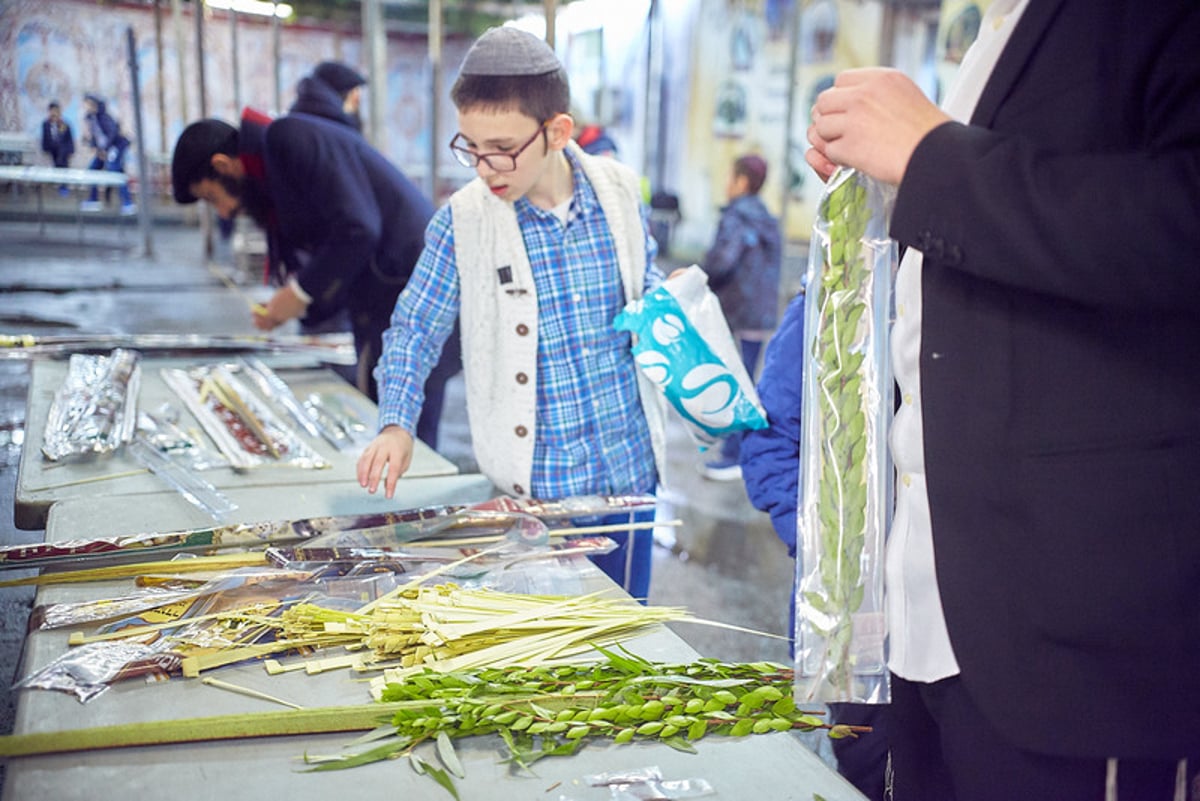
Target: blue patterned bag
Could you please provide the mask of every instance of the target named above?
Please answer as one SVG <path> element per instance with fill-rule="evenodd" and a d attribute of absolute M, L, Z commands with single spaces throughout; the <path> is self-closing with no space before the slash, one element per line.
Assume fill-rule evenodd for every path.
<path fill-rule="evenodd" d="M 629 303 L 613 322 L 614 328 L 634 334 L 633 354 L 640 369 L 656 385 L 683 420 L 702 451 L 719 441 L 723 436 L 739 431 L 767 428 L 768 422 L 715 295 L 708 289 L 706 274 L 694 264 L 639 300 Z"/>

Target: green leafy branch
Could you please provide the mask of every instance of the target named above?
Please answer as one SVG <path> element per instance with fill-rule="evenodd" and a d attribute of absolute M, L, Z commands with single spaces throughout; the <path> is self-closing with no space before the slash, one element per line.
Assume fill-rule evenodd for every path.
<path fill-rule="evenodd" d="M 308 757 L 317 770 L 341 769 L 409 755 L 423 742 L 441 740 L 438 753 L 445 765 L 445 742 L 466 737 L 495 734 L 505 742 L 511 761 L 525 770 L 541 758 L 574 754 L 589 740 L 606 739 L 618 744 L 653 739 L 685 752 L 694 752 L 693 743 L 710 734 L 737 737 L 781 731 L 827 729 L 831 738 L 854 736 L 870 728 L 828 723 L 818 714 L 797 709 L 792 693 L 793 670 L 771 663 L 725 663 L 708 659 L 686 664 L 655 664 L 630 654 L 601 649 L 608 661 L 585 665 L 492 668 L 460 673 L 423 672 L 403 683 L 389 685 L 383 693 L 383 703 L 400 705 L 393 718 L 390 739 L 359 752 L 325 757 Z"/>
<path fill-rule="evenodd" d="M 805 591 L 805 601 L 822 616 L 809 622 L 825 639 L 824 663 L 830 683 L 848 694 L 853 670 L 853 615 L 862 604 L 865 590 L 861 567 L 867 531 L 868 498 L 867 425 L 869 413 L 864 377 L 865 359 L 862 328 L 869 303 L 870 276 L 861 241 L 871 217 L 866 188 L 855 175 L 848 175 L 828 193 L 818 211 L 828 236 L 822 244 L 819 311 L 812 363 L 819 392 L 816 439 L 819 444 L 816 530 L 820 553 L 817 563 L 821 587 Z"/>

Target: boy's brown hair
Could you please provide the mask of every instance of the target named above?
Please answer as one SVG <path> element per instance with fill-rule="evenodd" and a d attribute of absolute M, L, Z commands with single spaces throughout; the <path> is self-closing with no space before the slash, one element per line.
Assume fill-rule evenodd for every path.
<path fill-rule="evenodd" d="M 751 154 L 743 156 L 734 163 L 734 174 L 747 177 L 747 189 L 750 194 L 758 194 L 765 181 L 767 173 L 767 165 L 764 159 L 759 156 Z"/>

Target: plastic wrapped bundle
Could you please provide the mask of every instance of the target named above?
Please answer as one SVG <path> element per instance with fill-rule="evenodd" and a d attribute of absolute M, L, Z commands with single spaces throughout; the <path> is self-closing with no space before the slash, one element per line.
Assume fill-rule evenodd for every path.
<path fill-rule="evenodd" d="M 892 508 L 892 470 L 887 447 L 887 429 L 892 409 L 892 382 L 887 345 L 896 250 L 886 231 L 894 190 L 844 168 L 831 176 L 822 197 L 811 243 L 807 284 L 802 425 L 796 597 L 796 679 L 798 696 L 806 700 L 874 702 L 888 701 L 883 600 L 883 548 Z"/>
<path fill-rule="evenodd" d="M 52 403 L 47 420 L 42 450 L 46 458 L 53 461 L 75 456 L 111 453 L 132 438 L 137 417 L 137 401 L 140 384 L 140 352 L 116 348 L 109 356 L 74 354 L 70 358 L 67 374 Z"/>

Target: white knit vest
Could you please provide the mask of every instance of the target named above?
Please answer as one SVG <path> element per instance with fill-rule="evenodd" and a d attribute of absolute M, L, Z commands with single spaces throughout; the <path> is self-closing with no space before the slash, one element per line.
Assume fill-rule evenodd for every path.
<path fill-rule="evenodd" d="M 537 292 L 514 207 L 494 196 L 482 179 L 477 178 L 450 197 L 457 265 L 460 280 L 462 353 L 467 394 L 467 410 L 475 456 L 482 472 L 502 491 L 526 498 L 530 492 L 536 426 L 538 319 Z M 644 230 L 640 212 L 640 181 L 630 169 L 610 158 L 588 156 L 572 142 L 568 145 L 592 185 L 613 236 L 626 303 L 641 297 L 646 267 Z M 640 400 L 648 424 L 660 482 L 665 474 L 665 401 L 638 370 Z"/>

